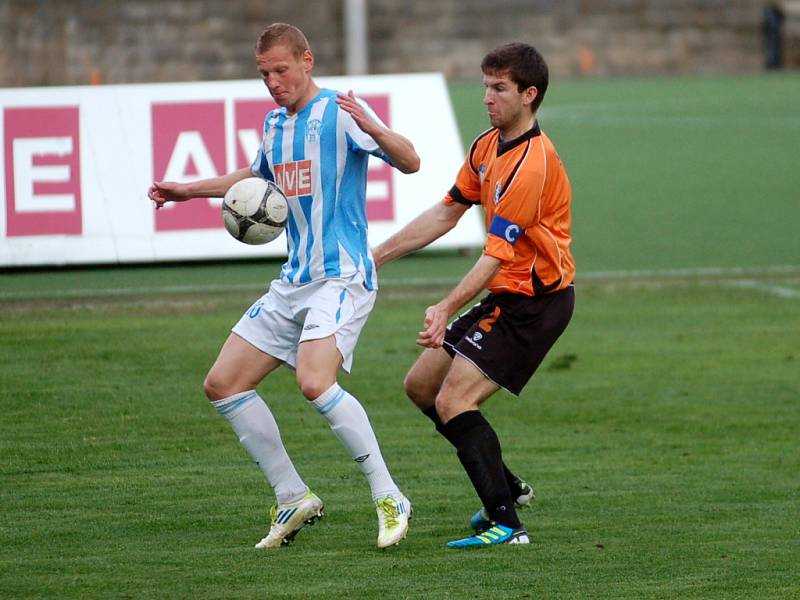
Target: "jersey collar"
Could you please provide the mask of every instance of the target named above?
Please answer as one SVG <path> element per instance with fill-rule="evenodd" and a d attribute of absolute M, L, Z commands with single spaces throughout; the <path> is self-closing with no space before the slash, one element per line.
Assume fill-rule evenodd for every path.
<path fill-rule="evenodd" d="M 324 97 L 336 96 L 336 92 L 332 90 L 321 88 L 317 94 L 301 109 L 290 116 L 286 107 L 281 107 L 282 112 L 284 113 L 289 120 L 293 119 L 306 112 L 311 110 L 311 107 Z"/>
<path fill-rule="evenodd" d="M 497 152 L 498 157 L 519 145 L 537 136 L 541 135 L 541 131 L 539 127 L 538 120 L 536 120 L 532 128 L 514 139 L 506 141 L 498 141 Z"/>

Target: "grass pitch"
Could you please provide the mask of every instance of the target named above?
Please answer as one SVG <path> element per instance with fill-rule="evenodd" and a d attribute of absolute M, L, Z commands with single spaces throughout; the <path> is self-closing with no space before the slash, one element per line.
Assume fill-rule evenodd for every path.
<path fill-rule="evenodd" d="M 299 534 L 293 547 L 262 553 L 251 547 L 266 531 L 272 494 L 229 428 L 202 396 L 201 383 L 231 325 L 278 271 L 276 262 L 0 273 L 0 452 L 0 598 L 631 598 L 797 598 L 800 535 L 798 431 L 800 427 L 800 255 L 796 155 L 800 77 L 778 77 L 630 80 L 559 83 L 549 93 L 541 119 L 567 164 L 575 192 L 575 252 L 579 270 L 575 319 L 519 400 L 501 392 L 485 409 L 500 436 L 508 464 L 535 485 L 539 499 L 522 516 L 534 543 L 465 553 L 446 549 L 445 541 L 467 533 L 467 519 L 479 504 L 451 449 L 402 395 L 402 377 L 419 352 L 413 343 L 425 307 L 436 300 L 475 259 L 474 255 L 436 254 L 400 260 L 382 270 L 383 288 L 357 350 L 354 375 L 341 382 L 365 403 L 394 476 L 416 506 L 409 538 L 386 552 L 375 549 L 376 519 L 366 483 L 319 415 L 299 396 L 290 371 L 280 369 L 259 388 L 281 425 L 283 438 L 302 475 L 326 502 L 327 518 Z M 480 85 L 452 87 L 465 138 L 481 130 Z"/>
<path fill-rule="evenodd" d="M 302 475 L 327 502 L 327 518 L 299 534 L 294 546 L 269 553 L 251 548 L 266 530 L 271 493 L 227 425 L 202 397 L 201 381 L 232 323 L 258 292 L 178 292 L 119 297 L 96 292 L 105 271 L 71 272 L 74 283 L 96 291 L 59 301 L 39 298 L 5 301 L 0 322 L 3 429 L 0 474 L 0 596 L 11 598 L 310 598 L 404 598 L 711 598 L 796 597 L 799 512 L 796 497 L 800 459 L 797 450 L 800 298 L 770 292 L 777 287 L 800 294 L 800 273 L 775 275 L 759 290 L 731 281 L 590 279 L 579 287 L 575 319 L 519 400 L 502 392 L 485 409 L 502 438 L 506 462 L 535 485 L 539 499 L 522 516 L 534 538 L 531 546 L 461 552 L 444 549 L 445 541 L 467 533 L 467 519 L 479 504 L 452 451 L 402 395 L 401 380 L 418 353 L 412 341 L 425 307 L 437 299 L 457 263 L 466 268 L 474 256 L 411 258 L 396 266 L 430 278 L 430 285 L 408 287 L 392 264 L 385 268 L 385 285 L 358 349 L 354 375 L 342 381 L 366 406 L 395 477 L 416 505 L 409 539 L 389 551 L 375 550 L 376 521 L 366 483 L 322 420 L 297 392 L 290 371 L 279 370 L 260 387 L 282 429 L 284 440 Z M 231 266 L 171 268 L 176 280 L 231 278 Z M 257 281 L 278 265 L 234 265 L 231 284 Z M 132 269 L 143 288 L 155 289 L 161 273 Z"/>

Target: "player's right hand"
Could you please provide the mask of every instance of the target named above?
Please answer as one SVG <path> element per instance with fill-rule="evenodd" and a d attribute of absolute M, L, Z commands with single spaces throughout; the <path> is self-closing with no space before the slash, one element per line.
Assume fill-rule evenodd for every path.
<path fill-rule="evenodd" d="M 188 197 L 184 189 L 185 185 L 175 182 L 161 181 L 163 182 L 153 182 L 148 191 L 148 198 L 155 203 L 155 208 L 159 209 L 167 202 L 175 202 L 187 200 Z"/>
<path fill-rule="evenodd" d="M 416 343 L 421 346 L 434 349 L 442 347 L 449 315 L 445 308 L 440 304 L 427 307 L 423 325 L 426 330 L 418 332 L 418 337 Z"/>

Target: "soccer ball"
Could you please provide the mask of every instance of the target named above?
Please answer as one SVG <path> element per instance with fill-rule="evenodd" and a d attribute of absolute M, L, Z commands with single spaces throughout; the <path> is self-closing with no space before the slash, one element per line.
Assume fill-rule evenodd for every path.
<path fill-rule="evenodd" d="M 278 237 L 284 229 L 288 216 L 288 203 L 284 194 L 275 183 L 256 177 L 252 177 L 238 181 L 226 192 L 222 205 L 222 216 L 224 225 L 229 234 L 243 243 L 257 245 L 268 243 Z"/>

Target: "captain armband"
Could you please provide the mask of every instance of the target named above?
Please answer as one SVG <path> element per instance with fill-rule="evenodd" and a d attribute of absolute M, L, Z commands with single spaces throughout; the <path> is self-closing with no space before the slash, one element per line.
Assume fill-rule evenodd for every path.
<path fill-rule="evenodd" d="M 494 235 L 506 241 L 510 244 L 514 245 L 519 238 L 524 232 L 524 229 L 517 224 L 496 214 L 489 227 L 489 233 Z"/>

